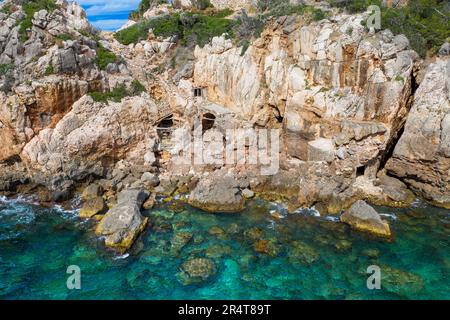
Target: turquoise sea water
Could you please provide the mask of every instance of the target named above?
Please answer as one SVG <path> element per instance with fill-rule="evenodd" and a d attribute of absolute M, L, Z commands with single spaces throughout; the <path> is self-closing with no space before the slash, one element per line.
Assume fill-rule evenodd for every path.
<path fill-rule="evenodd" d="M 382 241 L 352 231 L 346 226 L 336 222 L 336 216 L 319 216 L 316 210 L 300 210 L 294 214 L 279 218 L 271 217 L 271 209 L 285 214 L 283 206 L 256 200 L 249 204 L 248 209 L 240 214 L 215 215 L 204 213 L 181 204 L 161 203 L 153 210 L 145 213 L 152 220 L 152 226 L 147 229 L 127 255 L 120 255 L 104 248 L 101 241 L 92 232 L 92 223 L 77 219 L 77 211 L 65 211 L 60 208 L 43 208 L 24 200 L 8 200 L 0 197 L 0 299 L 413 299 L 450 299 L 450 260 L 449 239 L 450 211 L 427 206 L 419 202 L 411 209 L 376 208 L 390 223 L 396 238 L 391 242 Z M 207 257 L 214 261 L 216 273 L 204 282 L 187 285 L 183 284 L 179 275 L 181 263 L 192 257 Z M 382 274 L 381 290 L 369 290 L 366 285 L 367 269 L 371 265 L 380 266 Z M 68 290 L 66 268 L 75 264 L 81 268 L 81 290 Z M 192 236 L 185 246 L 176 246 L 181 238 L 187 239 Z"/>

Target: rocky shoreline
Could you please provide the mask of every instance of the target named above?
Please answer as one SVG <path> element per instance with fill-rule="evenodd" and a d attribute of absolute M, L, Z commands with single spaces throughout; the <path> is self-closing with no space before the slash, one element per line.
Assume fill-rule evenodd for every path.
<path fill-rule="evenodd" d="M 354 228 L 389 238 L 391 234 L 389 227 L 364 201 L 377 205 L 408 207 L 419 196 L 434 205 L 450 209 L 450 53 L 446 42 L 436 56 L 423 61 L 411 47 L 406 37 L 387 30 L 375 32 L 361 25 L 369 13 L 351 15 L 337 11 L 322 20 L 310 21 L 296 15 L 277 17 L 270 20 L 260 35 L 245 49 L 223 35 L 214 36 L 205 46 L 185 47 L 174 37 L 158 37 L 152 32 L 141 42 L 123 45 L 110 33 L 94 32 L 79 5 L 58 0 L 55 8 L 36 11 L 24 35 L 19 24 L 26 17 L 22 6 L 11 0 L 14 10 L 0 13 L 0 63 L 3 67 L 2 85 L 10 84 L 0 95 L 0 192 L 5 195 L 34 194 L 44 203 L 62 203 L 83 192 L 82 217 L 97 220 L 96 234 L 106 237 L 106 244 L 122 252 L 130 248 L 138 235 L 151 221 L 141 215 L 140 208 L 151 209 L 156 196 L 188 195 L 188 204 L 208 212 L 240 212 L 249 198 L 255 197 L 286 202 L 290 211 L 314 206 L 323 213 L 342 214 L 341 220 Z M 249 141 L 243 140 L 243 153 L 239 154 L 239 146 L 230 147 L 239 159 L 231 164 L 219 161 L 231 143 L 225 131 L 237 129 L 273 130 L 280 142 L 278 171 L 271 175 L 261 175 L 262 166 L 245 162 L 255 151 Z M 195 136 L 201 123 L 201 157 L 215 160 L 207 164 L 179 163 L 175 160 L 194 142 L 191 152 L 196 152 Z M 186 10 L 165 5 L 146 14 L 149 20 L 168 14 L 182 14 Z M 189 133 L 189 141 L 173 139 L 177 132 Z"/>

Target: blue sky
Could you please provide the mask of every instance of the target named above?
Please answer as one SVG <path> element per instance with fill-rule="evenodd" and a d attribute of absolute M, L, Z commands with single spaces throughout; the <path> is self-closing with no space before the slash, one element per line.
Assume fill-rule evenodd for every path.
<path fill-rule="evenodd" d="M 99 29 L 104 30 L 116 30 L 126 22 L 129 12 L 136 9 L 141 1 L 139 0 L 76 0 L 86 11 L 89 19 L 92 24 Z"/>

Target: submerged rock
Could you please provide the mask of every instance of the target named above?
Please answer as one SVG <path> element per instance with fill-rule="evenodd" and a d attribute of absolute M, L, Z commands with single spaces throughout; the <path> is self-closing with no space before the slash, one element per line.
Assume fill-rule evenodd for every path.
<path fill-rule="evenodd" d="M 148 196 L 148 192 L 140 190 L 126 190 L 119 193 L 117 205 L 108 211 L 98 225 L 96 229 L 96 234 L 105 237 L 105 244 L 110 247 L 116 248 L 120 251 L 125 251 L 130 248 L 137 237 L 144 229 L 148 222 L 148 218 L 142 216 L 140 212 L 140 208 Z"/>
<path fill-rule="evenodd" d="M 297 240 L 292 242 L 290 247 L 288 251 L 288 257 L 290 262 L 295 263 L 306 264 L 310 264 L 318 260 L 320 256 L 318 252 L 311 246 L 301 241 Z"/>
<path fill-rule="evenodd" d="M 363 255 L 374 259 L 374 258 L 378 258 L 380 254 L 380 251 L 377 249 L 366 249 L 362 251 L 362 253 Z"/>
<path fill-rule="evenodd" d="M 381 285 L 384 290 L 403 296 L 408 296 L 414 294 L 416 294 L 422 290 L 424 285 L 423 281 L 421 277 L 413 273 L 412 273 L 385 265 L 380 266 L 381 272 Z"/>
<path fill-rule="evenodd" d="M 254 227 L 244 231 L 244 236 L 252 240 L 257 240 L 262 238 L 264 234 L 264 232 L 262 229 L 255 227 Z"/>
<path fill-rule="evenodd" d="M 335 243 L 335 248 L 340 251 L 346 251 L 351 249 L 352 247 L 352 243 L 350 241 L 343 239 L 339 240 Z"/>
<path fill-rule="evenodd" d="M 209 258 L 217 259 L 227 255 L 230 255 L 232 252 L 232 248 L 229 246 L 222 244 L 213 244 L 215 245 L 208 246 L 208 247 L 205 252 L 205 255 Z"/>
<path fill-rule="evenodd" d="M 185 285 L 187 285 L 195 283 L 199 283 L 207 280 L 213 276 L 216 272 L 216 266 L 213 260 L 206 258 L 194 258 L 184 262 L 181 266 L 182 272 L 178 274 L 180 282 Z"/>
<path fill-rule="evenodd" d="M 208 231 L 209 234 L 218 238 L 224 238 L 226 235 L 225 230 L 217 226 L 212 226 Z"/>
<path fill-rule="evenodd" d="M 178 254 L 182 249 L 185 246 L 191 241 L 193 234 L 189 232 L 176 232 L 173 236 L 171 240 L 171 254 Z"/>
<path fill-rule="evenodd" d="M 272 257 L 273 257 L 277 256 L 280 252 L 281 251 L 281 247 L 277 244 L 275 240 L 270 239 L 270 240 L 261 239 L 254 242 L 253 247 L 256 252 L 266 254 Z"/>
<path fill-rule="evenodd" d="M 359 200 L 352 205 L 351 208 L 341 215 L 340 220 L 345 223 L 358 230 L 368 232 L 378 236 L 390 237 L 391 235 L 389 224 L 381 219 L 378 213 L 369 205 L 365 201 Z"/>

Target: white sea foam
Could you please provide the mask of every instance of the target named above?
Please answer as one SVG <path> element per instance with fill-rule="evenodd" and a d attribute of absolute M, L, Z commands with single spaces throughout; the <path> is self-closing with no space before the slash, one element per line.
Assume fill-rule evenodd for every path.
<path fill-rule="evenodd" d="M 0 202 L 7 204 L 10 203 L 10 204 L 21 203 L 26 204 L 39 205 L 39 202 L 38 202 L 36 197 L 31 195 L 20 195 L 15 198 L 9 198 L 5 196 L 0 196 Z"/>
<path fill-rule="evenodd" d="M 303 215 L 308 216 L 320 217 L 321 216 L 318 210 L 313 206 L 311 208 L 307 208 L 303 207 L 299 208 L 294 211 L 294 214 L 299 214 Z"/>
<path fill-rule="evenodd" d="M 120 260 L 128 258 L 130 256 L 129 253 L 126 253 L 122 255 L 118 255 L 113 258 L 115 260 Z"/>
<path fill-rule="evenodd" d="M 412 202 L 411 207 L 416 208 L 426 208 L 428 206 L 426 202 L 425 202 L 419 198 L 417 198 Z"/>
<path fill-rule="evenodd" d="M 379 215 L 383 217 L 385 217 L 389 218 L 393 220 L 397 220 L 397 216 L 395 214 L 391 213 L 380 213 Z"/>
<path fill-rule="evenodd" d="M 339 222 L 340 220 L 341 219 L 337 216 L 325 216 L 324 219 L 328 221 L 335 222 Z"/>

